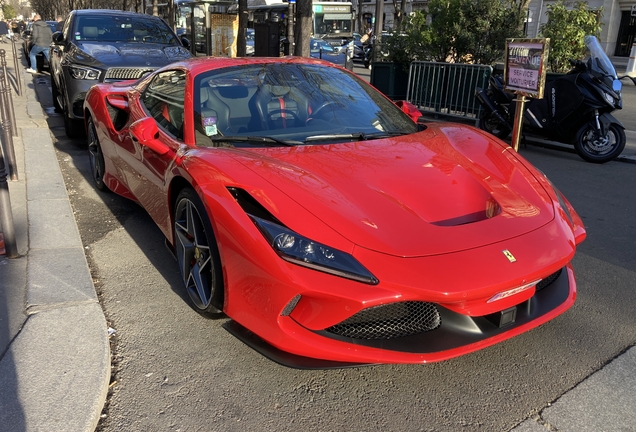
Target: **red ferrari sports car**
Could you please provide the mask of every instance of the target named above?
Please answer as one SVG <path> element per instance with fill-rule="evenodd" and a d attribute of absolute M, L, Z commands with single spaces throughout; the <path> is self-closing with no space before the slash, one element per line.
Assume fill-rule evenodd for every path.
<path fill-rule="evenodd" d="M 397 105 L 349 71 L 321 60 L 302 58 L 200 58 L 174 63 L 139 80 L 92 86 L 84 104 L 92 176 L 97 188 L 121 194 L 143 206 L 163 232 L 176 257 L 183 281 L 194 310 L 209 316 L 227 315 L 226 328 L 258 351 L 283 364 L 296 367 L 335 367 L 374 363 L 420 363 L 443 360 L 478 350 L 539 326 L 570 308 L 575 300 L 576 286 L 571 261 L 586 233 L 579 215 L 547 178 L 505 143 L 473 127 L 448 123 L 418 124 L 419 111 L 406 101 Z"/>

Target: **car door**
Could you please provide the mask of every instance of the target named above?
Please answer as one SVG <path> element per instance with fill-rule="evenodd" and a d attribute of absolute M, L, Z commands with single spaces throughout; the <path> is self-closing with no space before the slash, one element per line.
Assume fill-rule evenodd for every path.
<path fill-rule="evenodd" d="M 186 79 L 186 72 L 182 70 L 169 70 L 157 74 L 150 82 L 140 95 L 139 102 L 148 116 L 154 118 L 159 127 L 159 140 L 171 150 L 162 155 L 143 145 L 129 135 L 124 143 L 116 148 L 121 159 L 126 178 L 126 183 L 139 202 L 159 225 L 169 224 L 169 216 L 165 211 L 167 203 L 166 193 L 167 187 L 165 180 L 167 173 L 173 162 L 177 151 L 183 144 L 184 102 Z"/>
<path fill-rule="evenodd" d="M 71 23 L 74 21 L 75 15 L 71 14 L 65 22 L 61 32 L 54 32 L 50 49 L 49 68 L 52 80 L 55 80 L 58 90 L 61 88 L 62 71 L 61 64 L 66 47 L 70 32 Z"/>

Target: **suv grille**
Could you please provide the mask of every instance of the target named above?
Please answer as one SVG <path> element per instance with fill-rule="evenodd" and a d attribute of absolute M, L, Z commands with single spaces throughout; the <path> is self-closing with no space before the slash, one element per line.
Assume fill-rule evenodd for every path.
<path fill-rule="evenodd" d="M 104 80 L 123 80 L 138 79 L 142 77 L 145 73 L 153 72 L 157 68 L 149 68 L 111 68 L 107 70 Z"/>
<path fill-rule="evenodd" d="M 393 303 L 374 307 L 363 310 L 342 322 L 326 329 L 327 332 L 356 339 L 390 339 L 408 336 L 432 330 L 440 326 L 441 320 L 439 313 L 434 304 L 426 302 L 408 301 L 409 302 Z"/>

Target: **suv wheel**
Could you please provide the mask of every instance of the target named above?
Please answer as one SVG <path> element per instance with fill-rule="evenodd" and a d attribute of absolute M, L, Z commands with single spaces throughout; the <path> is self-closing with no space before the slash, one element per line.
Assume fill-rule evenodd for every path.
<path fill-rule="evenodd" d="M 84 123 L 83 121 L 69 118 L 67 111 L 63 113 L 64 121 L 65 132 L 68 138 L 75 139 L 82 138 L 85 136 Z"/>

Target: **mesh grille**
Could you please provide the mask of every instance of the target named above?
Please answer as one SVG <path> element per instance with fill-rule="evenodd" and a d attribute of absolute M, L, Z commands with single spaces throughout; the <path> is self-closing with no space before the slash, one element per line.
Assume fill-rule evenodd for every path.
<path fill-rule="evenodd" d="M 559 277 L 562 272 L 563 269 L 559 269 L 558 271 L 550 275 L 542 280 L 537 284 L 536 289 L 537 292 L 545 288 L 551 284 Z"/>
<path fill-rule="evenodd" d="M 441 320 L 438 310 L 433 303 L 410 301 L 409 302 L 393 303 L 374 307 L 363 310 L 342 322 L 326 329 L 327 332 L 356 339 L 390 339 L 412 335 L 431 330 L 440 326 Z"/>
<path fill-rule="evenodd" d="M 111 68 L 106 71 L 105 80 L 121 80 L 138 79 L 146 73 L 151 72 L 155 70 L 155 68 Z"/>

